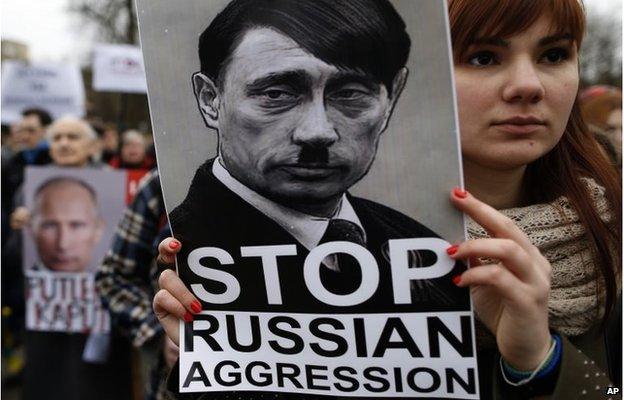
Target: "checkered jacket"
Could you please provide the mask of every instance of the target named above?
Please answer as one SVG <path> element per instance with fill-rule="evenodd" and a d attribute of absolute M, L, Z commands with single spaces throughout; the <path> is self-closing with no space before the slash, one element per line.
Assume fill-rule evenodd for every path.
<path fill-rule="evenodd" d="M 156 290 L 159 271 L 155 261 L 158 245 L 162 239 L 171 235 L 167 221 L 158 172 L 155 168 L 142 179 L 136 196 L 126 210 L 117 227 L 110 249 L 102 262 L 96 275 L 96 287 L 104 305 L 109 310 L 112 320 L 112 325 L 131 340 L 134 346 L 139 347 L 156 335 L 162 333 L 162 329 L 152 309 L 152 301 Z"/>

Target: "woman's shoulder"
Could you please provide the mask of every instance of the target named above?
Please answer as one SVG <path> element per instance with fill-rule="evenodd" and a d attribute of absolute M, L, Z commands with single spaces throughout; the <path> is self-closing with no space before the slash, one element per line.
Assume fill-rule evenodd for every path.
<path fill-rule="evenodd" d="M 577 213 L 575 208 L 566 196 L 561 196 L 550 202 L 533 204 L 526 206 L 503 209 L 498 210 L 504 215 L 511 219 L 521 230 L 528 234 L 535 231 L 541 232 L 545 229 L 553 229 L 567 226 L 567 230 L 574 226 L 574 230 L 583 230 L 583 226 Z M 614 215 L 610 207 L 606 194 L 606 189 L 593 179 L 586 177 L 579 178 L 589 194 L 589 198 L 598 213 L 605 222 L 610 222 L 614 220 Z M 486 232 L 479 226 L 472 221 L 468 219 L 467 228 L 469 236 L 476 238 L 487 236 Z"/>
<path fill-rule="evenodd" d="M 606 189 L 601 185 L 593 179 L 588 177 L 579 178 L 584 184 L 592 202 L 595 208 L 605 222 L 610 222 L 614 219 L 614 214 L 608 201 L 607 196 Z"/>

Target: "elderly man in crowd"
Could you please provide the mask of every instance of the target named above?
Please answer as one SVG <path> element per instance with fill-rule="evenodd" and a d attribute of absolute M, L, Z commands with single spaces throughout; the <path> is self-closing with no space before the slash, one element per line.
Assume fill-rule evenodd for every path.
<path fill-rule="evenodd" d="M 94 163 L 91 158 L 96 148 L 95 144 L 97 137 L 93 128 L 86 122 L 80 119 L 69 117 L 64 117 L 53 123 L 49 128 L 46 135 L 50 148 L 50 155 L 54 164 L 60 166 L 68 166 L 77 167 L 92 166 L 99 167 L 104 164 Z"/>

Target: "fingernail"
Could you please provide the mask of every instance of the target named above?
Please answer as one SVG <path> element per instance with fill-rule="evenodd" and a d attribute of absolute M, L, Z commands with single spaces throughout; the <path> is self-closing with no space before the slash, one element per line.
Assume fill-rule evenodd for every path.
<path fill-rule="evenodd" d="M 169 245 L 170 249 L 174 250 L 178 248 L 180 245 L 181 244 L 177 241 L 174 240 L 169 243 Z"/>
<path fill-rule="evenodd" d="M 454 195 L 458 198 L 459 198 L 463 199 L 467 197 L 468 193 L 468 192 L 458 187 L 455 187 L 453 190 Z"/>
<path fill-rule="evenodd" d="M 193 315 L 187 311 L 184 315 L 183 318 L 185 322 L 192 322 L 193 320 Z"/>
<path fill-rule="evenodd" d="M 190 306 L 193 312 L 198 313 L 202 311 L 202 307 L 200 302 L 196 300 L 193 300 Z"/>
<path fill-rule="evenodd" d="M 461 280 L 461 275 L 457 275 L 453 277 L 452 280 L 455 285 L 459 285 L 459 284 Z"/>
<path fill-rule="evenodd" d="M 452 245 L 446 249 L 447 254 L 450 255 L 454 255 L 457 251 L 459 246 L 457 245 Z"/>

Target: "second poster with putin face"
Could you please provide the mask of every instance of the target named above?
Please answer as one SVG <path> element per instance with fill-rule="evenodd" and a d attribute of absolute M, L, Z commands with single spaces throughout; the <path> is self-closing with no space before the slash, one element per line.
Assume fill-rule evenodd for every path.
<path fill-rule="evenodd" d="M 94 274 L 110 243 L 114 229 L 124 209 L 126 173 L 109 170 L 75 169 L 48 167 L 29 167 L 26 171 L 24 189 L 25 205 L 30 215 L 29 222 L 23 230 L 24 246 L 23 262 L 26 286 L 27 330 L 66 332 L 107 332 L 110 328 L 108 313 L 102 306 L 94 286 Z"/>
<path fill-rule="evenodd" d="M 447 201 L 450 188 L 461 185 L 461 178 L 445 2 L 440 0 L 296 0 L 192 1 L 179 7 L 165 1 L 139 1 L 137 5 L 161 181 L 173 234 L 183 245 L 176 261 L 180 277 L 202 304 L 203 312 L 180 327 L 180 391 L 298 393 L 303 395 L 368 398 L 478 398 L 476 362 L 469 292 L 454 285 L 451 279 L 466 267 L 450 259 L 444 250 L 464 237 L 463 220 Z"/>

